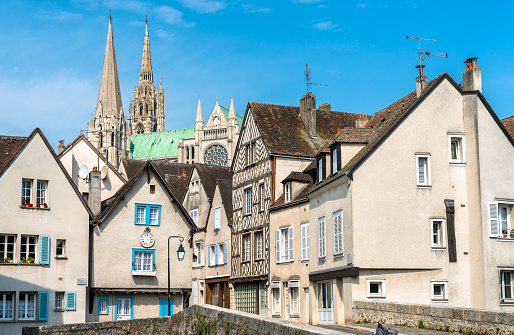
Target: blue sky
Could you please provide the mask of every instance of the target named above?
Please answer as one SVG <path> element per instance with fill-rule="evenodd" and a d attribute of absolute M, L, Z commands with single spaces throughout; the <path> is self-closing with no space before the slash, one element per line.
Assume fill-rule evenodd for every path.
<path fill-rule="evenodd" d="M 329 86 L 312 88 L 319 104 L 329 102 L 334 110 L 372 114 L 415 89 L 417 42 L 402 40 L 403 35 L 416 36 L 440 40 L 422 44 L 433 52 L 448 52 L 448 59 L 430 58 L 426 63 L 425 73 L 429 80 L 446 71 L 460 84 L 466 58 L 476 56 L 482 69 L 483 93 L 501 119 L 514 114 L 510 98 L 514 87 L 514 40 L 511 14 L 514 6 L 511 2 L 396 1 L 256 0 L 99 1 L 91 0 L 49 1 L 17 1 L 3 0 L 0 4 L 0 112 L 2 116 L 0 134 L 26 136 L 36 127 L 41 127 L 54 147 L 61 138 L 68 144 L 85 128 L 96 106 L 108 26 L 109 6 L 112 10 L 115 45 L 125 116 L 139 78 L 144 30 L 145 12 L 148 16 L 155 85 L 162 76 L 166 102 L 166 130 L 194 126 L 197 98 L 200 94 L 205 118 L 209 115 L 217 96 L 221 105 L 228 107 L 233 95 L 237 114 L 243 115 L 248 101 L 254 101 L 297 106 L 306 89 L 304 79 L 305 62 L 312 69 L 312 82 Z"/>

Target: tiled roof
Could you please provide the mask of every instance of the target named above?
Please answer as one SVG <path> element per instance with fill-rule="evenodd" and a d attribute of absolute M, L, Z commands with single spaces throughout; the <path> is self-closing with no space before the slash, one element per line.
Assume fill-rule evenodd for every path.
<path fill-rule="evenodd" d="M 305 184 L 305 185 L 297 196 L 293 199 L 291 199 L 291 206 L 295 205 L 296 203 L 297 202 L 302 200 L 307 199 L 306 194 L 312 187 L 314 183 L 310 175 L 306 175 L 309 177 L 309 182 Z M 285 203 L 285 195 L 283 192 L 282 194 L 275 202 L 270 208 L 270 211 L 273 211 L 274 209 L 278 209 L 279 205 L 281 207 L 288 204 Z M 296 172 L 302 174 L 304 173 Z"/>
<path fill-rule="evenodd" d="M 129 159 L 125 158 L 121 160 L 121 165 L 123 165 L 125 169 L 126 175 L 126 179 L 129 180 L 139 172 L 141 168 L 145 165 L 146 161 L 142 160 Z"/>
<path fill-rule="evenodd" d="M 248 104 L 255 117 L 256 122 L 262 134 L 264 141 L 271 152 L 276 154 L 280 154 L 313 157 L 322 146 L 336 134 L 339 129 L 346 127 L 354 127 L 358 116 L 350 113 L 319 110 L 316 111 L 317 138 L 311 138 L 299 114 L 301 109 L 297 107 L 253 102 L 249 102 Z"/>
<path fill-rule="evenodd" d="M 236 123 L 238 126 L 239 130 L 241 130 L 243 119 L 243 117 L 237 114 L 236 115 Z M 223 113 L 226 119 L 228 120 L 229 109 L 226 108 L 220 105 L 219 105 L 221 110 Z"/>
<path fill-rule="evenodd" d="M 294 171 L 293 171 L 281 182 L 284 183 L 288 181 L 296 181 L 303 182 L 307 183 L 312 182 L 312 177 L 308 174 L 300 172 Z"/>
<path fill-rule="evenodd" d="M 182 203 L 187 192 L 189 183 L 189 176 L 186 177 L 173 175 L 166 175 L 165 180 L 169 187 L 179 200 Z"/>
<path fill-rule="evenodd" d="M 376 129 L 370 128 L 344 128 L 330 141 L 326 144 L 320 152 L 329 152 L 329 149 L 332 144 L 337 142 L 340 143 L 368 143 L 372 138 L 377 131 Z"/>
<path fill-rule="evenodd" d="M 513 140 L 514 140 L 514 116 L 511 116 L 501 120 L 501 122 Z"/>
<path fill-rule="evenodd" d="M 11 161 L 16 155 L 23 145 L 27 139 L 27 137 L 10 136 L 0 135 L 0 176 L 4 170 Z"/>
<path fill-rule="evenodd" d="M 222 200 L 225 211 L 230 226 L 232 223 L 233 212 L 232 203 L 232 180 L 224 180 L 220 179 L 216 181 L 216 182 L 218 186 Z"/>
<path fill-rule="evenodd" d="M 212 199 L 214 195 L 216 182 L 219 179 L 232 181 L 232 174 L 229 167 L 213 165 L 195 163 L 194 166 L 200 178 L 203 187 L 206 193 L 207 197 Z"/>
<path fill-rule="evenodd" d="M 181 129 L 158 132 L 154 132 L 142 134 L 135 134 L 131 135 L 131 146 L 132 158 L 137 159 L 174 156 L 178 155 L 178 143 L 179 139 L 187 139 L 194 138 L 194 128 L 184 128 L 186 129 Z"/>

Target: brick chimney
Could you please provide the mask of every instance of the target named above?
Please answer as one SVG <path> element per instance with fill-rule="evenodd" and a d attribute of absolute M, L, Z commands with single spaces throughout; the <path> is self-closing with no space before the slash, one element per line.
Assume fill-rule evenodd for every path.
<path fill-rule="evenodd" d="M 418 98 L 427 85 L 428 83 L 427 78 L 428 77 L 424 76 L 423 71 L 424 65 L 419 65 L 415 67 L 418 68 L 419 75 L 416 79 L 416 92 Z"/>
<path fill-rule="evenodd" d="M 305 126 L 311 137 L 317 137 L 316 128 L 316 98 L 310 91 L 308 94 L 304 95 L 302 99 L 300 99 L 300 115 Z"/>
<path fill-rule="evenodd" d="M 362 114 L 358 114 L 355 116 L 357 116 L 355 120 L 355 127 L 358 128 L 364 128 L 364 127 L 368 121 L 368 115 Z"/>
<path fill-rule="evenodd" d="M 477 57 L 472 57 L 465 60 L 466 70 L 463 74 L 463 91 L 478 91 L 482 92 L 481 69 L 477 67 Z"/>
<path fill-rule="evenodd" d="M 64 144 L 64 140 L 60 140 L 59 143 L 57 153 L 59 155 L 63 152 L 65 148 Z"/>

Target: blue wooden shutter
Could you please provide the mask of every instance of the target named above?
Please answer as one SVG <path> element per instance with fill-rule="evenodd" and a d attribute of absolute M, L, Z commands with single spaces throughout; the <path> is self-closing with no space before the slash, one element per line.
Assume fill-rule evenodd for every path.
<path fill-rule="evenodd" d="M 210 245 L 207 249 L 207 265 L 209 266 L 211 265 L 210 256 L 211 252 L 211 248 Z"/>
<path fill-rule="evenodd" d="M 39 299 L 38 320 L 41 321 L 47 321 L 48 319 L 48 301 L 49 293 L 45 291 L 40 291 L 39 294 Z"/>
<path fill-rule="evenodd" d="M 214 255 L 215 259 L 214 264 L 217 265 L 218 265 L 219 261 L 218 263 L 219 259 L 219 248 L 217 244 L 215 246 L 215 251 Z"/>
<path fill-rule="evenodd" d="M 50 260 L 50 236 L 45 235 L 41 235 L 40 238 L 40 264 L 49 264 Z"/>
<path fill-rule="evenodd" d="M 227 247 L 226 243 L 223 243 L 223 260 L 224 264 L 227 264 Z"/>
<path fill-rule="evenodd" d="M 76 310 L 76 292 L 73 292 L 69 291 L 71 292 L 66 292 L 66 310 Z"/>
<path fill-rule="evenodd" d="M 169 316 L 173 315 L 174 300 L 172 298 L 170 301 L 171 305 L 170 312 L 171 310 L 171 315 L 168 315 L 168 299 L 160 299 L 160 312 L 159 316 L 161 317 L 165 316 Z"/>

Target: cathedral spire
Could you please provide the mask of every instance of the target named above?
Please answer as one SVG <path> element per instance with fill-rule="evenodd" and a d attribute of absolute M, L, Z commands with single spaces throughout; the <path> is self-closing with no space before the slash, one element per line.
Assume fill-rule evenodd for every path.
<path fill-rule="evenodd" d="M 231 101 L 228 117 L 229 120 L 234 119 L 236 119 L 236 115 L 234 106 L 233 97 L 231 97 Z"/>
<path fill-rule="evenodd" d="M 109 16 L 109 23 L 107 39 L 104 58 L 103 68 L 95 116 L 98 116 L 100 112 L 104 116 L 109 116 L 113 115 L 118 116 L 123 111 L 117 67 L 112 28 L 112 20 Z"/>
<path fill-rule="evenodd" d="M 148 22 L 146 19 L 146 24 L 144 40 L 144 45 L 143 50 L 141 67 L 140 76 L 140 83 L 147 81 L 153 83 L 153 74 L 151 62 L 150 46 L 148 28 Z"/>
<path fill-rule="evenodd" d="M 202 109 L 201 105 L 200 96 L 199 97 L 197 111 L 195 123 L 201 122 L 202 126 L 203 124 L 203 116 Z"/>

